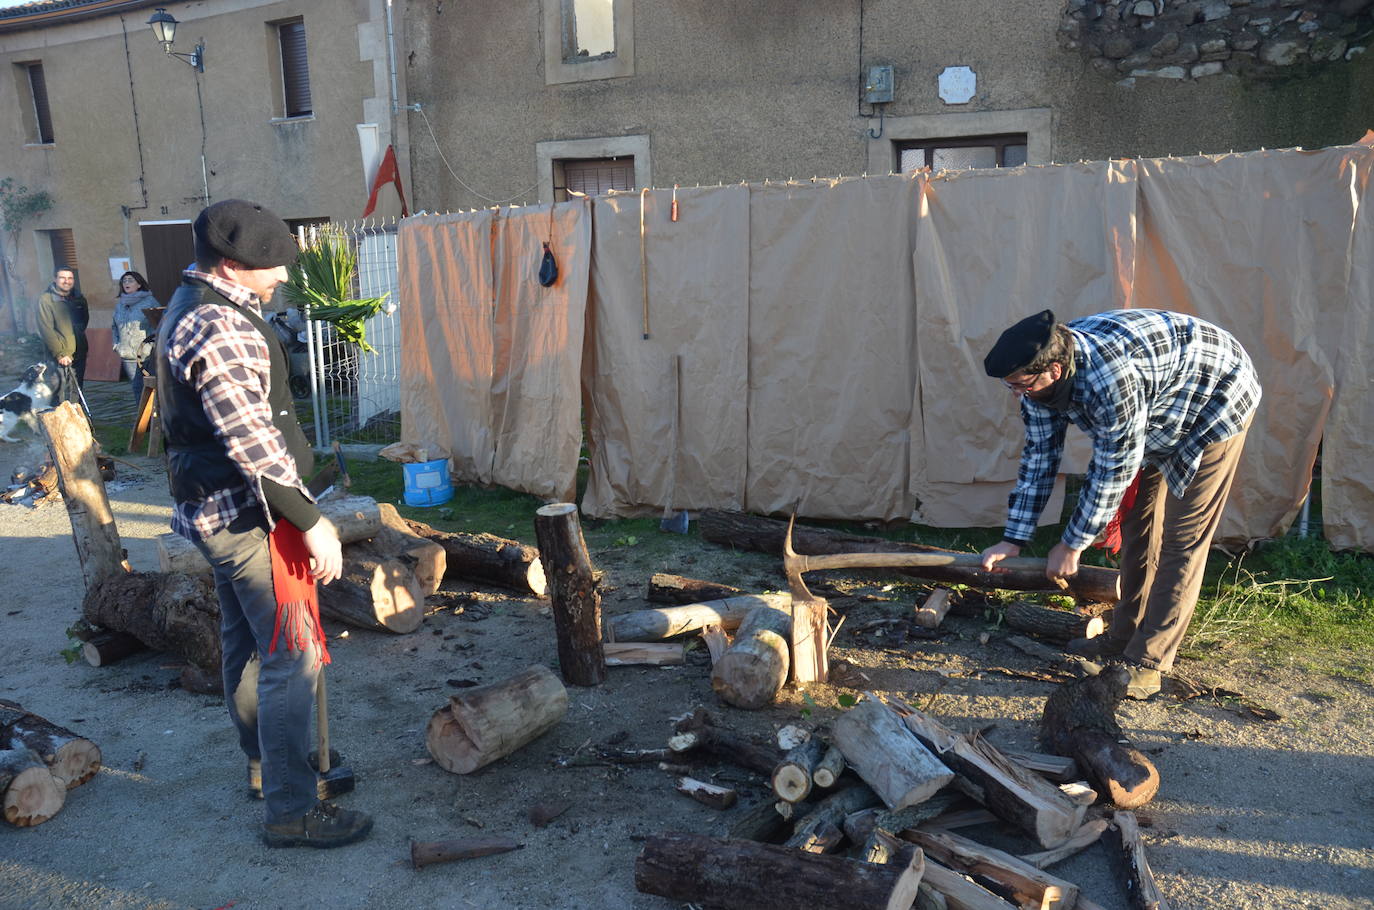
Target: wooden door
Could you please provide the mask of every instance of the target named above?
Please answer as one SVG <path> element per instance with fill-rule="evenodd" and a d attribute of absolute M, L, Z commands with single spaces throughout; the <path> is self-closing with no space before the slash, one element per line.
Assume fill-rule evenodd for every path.
<path fill-rule="evenodd" d="M 182 280 L 181 273 L 195 258 L 192 225 L 190 221 L 146 222 L 140 224 L 145 264 L 144 275 L 154 296 L 160 304 L 165 306 Z"/>

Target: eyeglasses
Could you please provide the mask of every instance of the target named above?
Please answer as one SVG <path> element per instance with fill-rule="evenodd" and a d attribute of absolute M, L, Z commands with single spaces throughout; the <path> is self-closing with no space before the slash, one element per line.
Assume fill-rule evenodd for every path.
<path fill-rule="evenodd" d="M 1036 383 L 1043 372 L 1032 374 L 1025 379 L 1014 382 L 1003 379 L 1000 381 L 1010 390 L 1020 393 L 1024 393 L 1029 392 L 1032 386 Z"/>

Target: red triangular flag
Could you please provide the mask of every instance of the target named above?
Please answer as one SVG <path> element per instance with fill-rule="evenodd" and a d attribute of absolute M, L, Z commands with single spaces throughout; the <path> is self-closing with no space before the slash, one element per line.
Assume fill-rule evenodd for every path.
<path fill-rule="evenodd" d="M 367 204 L 362 216 L 365 218 L 372 215 L 378 204 L 380 192 L 389 185 L 394 185 L 395 193 L 399 200 L 400 216 L 405 217 L 409 215 L 406 203 L 393 146 L 389 145 L 384 155 L 375 177 Z M 383 197 L 383 214 L 392 214 L 388 210 L 393 209 L 395 200 Z M 389 200 L 393 205 L 386 205 Z"/>

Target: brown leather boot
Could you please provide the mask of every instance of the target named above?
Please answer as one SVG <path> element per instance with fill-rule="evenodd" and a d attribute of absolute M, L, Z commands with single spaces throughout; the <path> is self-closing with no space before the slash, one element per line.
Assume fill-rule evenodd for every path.
<path fill-rule="evenodd" d="M 362 840 L 371 831 L 372 819 L 366 813 L 344 809 L 331 803 L 321 801 L 301 817 L 289 822 L 278 824 L 263 824 L 263 841 L 269 847 L 284 847 L 307 846 L 317 848 L 330 848 L 346 845 Z"/>

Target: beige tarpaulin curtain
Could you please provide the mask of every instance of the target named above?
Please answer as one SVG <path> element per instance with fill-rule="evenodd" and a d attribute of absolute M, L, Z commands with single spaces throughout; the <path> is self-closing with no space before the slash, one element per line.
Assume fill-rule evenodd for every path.
<path fill-rule="evenodd" d="M 402 336 L 407 365 L 402 382 L 402 440 L 450 455 L 456 479 L 503 485 L 549 499 L 573 499 L 580 442 L 580 380 L 591 232 L 589 206 L 583 199 L 565 204 L 461 215 L 423 216 L 403 221 L 397 238 L 403 302 Z M 537 279 L 545 241 L 559 264 L 557 282 L 545 289 Z"/>

